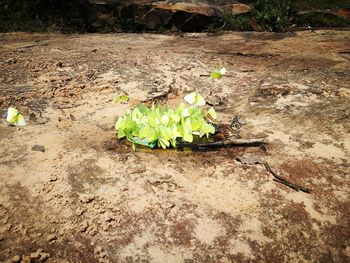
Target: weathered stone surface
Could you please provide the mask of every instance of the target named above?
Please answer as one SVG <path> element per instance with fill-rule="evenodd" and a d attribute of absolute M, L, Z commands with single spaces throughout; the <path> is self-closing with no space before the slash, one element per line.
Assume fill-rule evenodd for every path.
<path fill-rule="evenodd" d="M 118 7 L 120 19 L 124 19 L 126 18 L 131 20 L 138 25 L 146 29 L 153 30 L 164 28 L 173 28 L 185 31 L 200 31 L 204 29 L 216 19 L 222 16 L 222 12 L 220 8 L 216 6 L 201 2 L 190 3 L 182 2 L 178 3 L 162 2 L 142 1 L 136 1 L 136 2 Z"/>
<path fill-rule="evenodd" d="M 252 7 L 248 5 L 244 4 L 237 3 L 239 4 L 232 4 L 231 7 L 231 11 L 233 15 L 237 15 L 241 14 L 248 13 L 252 10 Z"/>
<path fill-rule="evenodd" d="M 163 2 L 160 2 L 152 4 L 153 7 L 163 10 L 168 10 L 174 12 L 182 11 L 187 13 L 198 14 L 211 17 L 220 16 L 221 12 L 217 7 L 212 5 L 201 3 L 195 3 L 197 4 L 189 3 L 183 3 L 185 2 L 175 3 Z"/>

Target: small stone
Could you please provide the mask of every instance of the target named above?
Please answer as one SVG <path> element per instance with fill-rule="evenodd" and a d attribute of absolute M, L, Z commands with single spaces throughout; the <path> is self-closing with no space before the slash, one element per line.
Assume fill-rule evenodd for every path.
<path fill-rule="evenodd" d="M 167 175 L 160 176 L 160 179 L 164 180 L 168 180 L 172 178 L 173 177 L 169 174 Z"/>
<path fill-rule="evenodd" d="M 91 228 L 88 233 L 90 236 L 95 236 L 98 232 L 99 231 L 95 228 Z"/>
<path fill-rule="evenodd" d="M 89 203 L 95 199 L 96 198 L 92 195 L 80 195 L 79 200 L 81 201 L 79 202 L 85 203 Z"/>
<path fill-rule="evenodd" d="M 30 121 L 35 122 L 37 121 L 37 118 L 34 112 L 32 112 L 31 114 L 30 112 L 29 119 Z"/>
<path fill-rule="evenodd" d="M 34 145 L 31 149 L 32 151 L 36 151 L 43 152 L 44 154 L 45 150 L 45 147 L 41 145 Z"/>
<path fill-rule="evenodd" d="M 40 257 L 40 253 L 36 252 L 35 253 L 31 253 L 30 256 L 31 259 L 38 259 Z"/>
<path fill-rule="evenodd" d="M 74 115 L 70 114 L 69 116 L 72 121 L 75 121 L 76 119 Z"/>
<path fill-rule="evenodd" d="M 40 261 L 42 262 L 47 260 L 50 256 L 50 255 L 51 254 L 47 253 L 42 252 L 40 256 Z"/>
<path fill-rule="evenodd" d="M 232 15 L 236 15 L 248 13 L 253 9 L 248 5 L 240 3 L 238 5 L 238 3 L 236 4 L 232 4 L 231 9 Z"/>
<path fill-rule="evenodd" d="M 20 262 L 20 257 L 21 256 L 17 255 L 13 257 L 12 257 L 10 261 L 11 262 L 15 263 Z"/>
<path fill-rule="evenodd" d="M 87 221 L 83 221 L 80 225 L 80 230 L 81 232 L 85 232 L 89 226 L 88 222 Z"/>
<path fill-rule="evenodd" d="M 213 96 L 211 96 L 206 99 L 208 105 L 213 106 L 218 106 L 222 104 L 222 100 L 219 96 L 215 95 Z"/>
<path fill-rule="evenodd" d="M 103 216 L 105 222 L 111 222 L 114 218 L 113 214 L 110 212 L 106 212 Z"/>
<path fill-rule="evenodd" d="M 338 92 L 339 94 L 339 96 L 349 98 L 350 96 L 350 89 L 348 88 L 340 88 Z"/>
<path fill-rule="evenodd" d="M 19 262 L 24 263 L 31 263 L 32 261 L 30 257 L 31 256 L 22 256 L 22 260 Z"/>
<path fill-rule="evenodd" d="M 78 208 L 77 208 L 76 212 L 75 212 L 77 216 L 79 216 L 83 214 L 86 210 L 86 209 L 80 207 Z"/>
<path fill-rule="evenodd" d="M 50 177 L 50 182 L 58 181 L 56 180 L 58 179 L 56 175 L 54 175 Z"/>
<path fill-rule="evenodd" d="M 47 236 L 47 240 L 48 242 L 53 241 L 57 239 L 57 236 L 55 234 L 51 234 Z"/>
<path fill-rule="evenodd" d="M 103 224 L 102 227 L 102 228 L 104 231 L 108 231 L 109 227 L 111 227 L 107 224 Z"/>

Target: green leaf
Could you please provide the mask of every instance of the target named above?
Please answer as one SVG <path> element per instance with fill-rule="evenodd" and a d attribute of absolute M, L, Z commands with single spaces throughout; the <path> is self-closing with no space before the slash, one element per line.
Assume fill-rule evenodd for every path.
<path fill-rule="evenodd" d="M 203 121 L 204 120 L 196 119 L 192 119 L 191 124 L 192 131 L 196 131 L 199 130 L 202 125 Z"/>
<path fill-rule="evenodd" d="M 226 72 L 226 68 L 222 67 L 224 68 L 218 69 L 219 68 L 214 69 L 210 76 L 213 78 L 221 78 Z"/>
<path fill-rule="evenodd" d="M 114 99 L 113 103 L 126 103 L 131 99 L 126 95 L 122 95 L 118 96 L 118 97 Z"/>
<path fill-rule="evenodd" d="M 185 132 L 183 136 L 183 140 L 187 142 L 192 142 L 193 141 L 193 137 L 192 133 L 188 132 Z"/>
<path fill-rule="evenodd" d="M 217 78 L 217 79 L 222 77 L 222 75 L 219 69 L 214 69 L 214 70 L 211 74 L 210 76 L 213 78 Z"/>
<path fill-rule="evenodd" d="M 137 106 L 133 111 L 132 114 L 132 120 L 137 124 L 139 124 L 141 119 L 143 116 L 143 115 Z"/>
<path fill-rule="evenodd" d="M 171 114 L 170 117 L 175 123 L 180 122 L 181 118 L 179 115 L 175 114 Z"/>
<path fill-rule="evenodd" d="M 163 125 L 167 125 L 169 121 L 169 116 L 164 114 L 161 118 L 161 122 Z"/>
<path fill-rule="evenodd" d="M 125 134 L 124 130 L 119 130 L 118 133 L 118 139 L 120 139 L 124 137 L 125 137 L 126 134 Z"/>
<path fill-rule="evenodd" d="M 161 138 L 160 137 L 159 142 L 161 147 L 165 149 L 170 146 L 170 145 L 169 141 Z"/>
<path fill-rule="evenodd" d="M 208 110 L 208 114 L 214 119 L 216 119 L 217 115 L 217 114 L 213 107 L 212 107 Z"/>

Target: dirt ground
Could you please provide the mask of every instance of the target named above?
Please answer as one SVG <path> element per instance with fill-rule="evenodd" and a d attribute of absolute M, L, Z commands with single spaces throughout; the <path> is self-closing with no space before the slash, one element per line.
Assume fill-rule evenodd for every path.
<path fill-rule="evenodd" d="M 3 114 L 10 105 L 21 109 L 27 121 L 26 127 L 11 127 L 2 117 L 0 124 L 0 262 L 221 262 L 350 262 L 350 31 L 319 31 L 280 34 L 268 33 L 246 33 L 157 35 L 153 34 L 69 35 L 12 33 L 0 35 L 0 109 Z M 256 148 L 228 148 L 205 152 L 142 150 L 133 151 L 130 145 L 117 141 L 113 126 L 117 117 L 136 104 L 161 97 L 160 103 L 175 105 L 190 91 L 198 91 L 217 109 L 220 121 L 228 124 L 234 114 L 247 123 L 242 128 L 242 138 L 263 137 L 270 143 L 267 150 Z M 240 156 L 266 160 L 277 173 L 291 181 L 312 189 L 311 194 L 296 191 L 276 182 L 261 164 L 244 164 L 236 160 Z M 203 76 L 220 66 L 227 67 L 227 75 L 217 81 Z M 133 99 L 128 105 L 112 105 L 113 98 L 125 92 Z"/>

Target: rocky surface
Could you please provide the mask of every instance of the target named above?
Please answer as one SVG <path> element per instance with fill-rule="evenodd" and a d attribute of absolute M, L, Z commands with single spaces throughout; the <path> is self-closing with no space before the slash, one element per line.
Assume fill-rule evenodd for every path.
<path fill-rule="evenodd" d="M 28 123 L 22 128 L 9 126 L 2 117 L 0 125 L 0 261 L 19 262 L 41 261 L 54 262 L 334 262 L 348 262 L 350 258 L 349 190 L 350 186 L 350 111 L 349 102 L 350 94 L 349 31 L 333 31 L 318 30 L 284 34 L 262 33 L 189 34 L 167 35 L 140 34 L 90 35 L 26 34 L 21 33 L 3 34 L 0 38 L 0 103 L 1 115 L 10 105 L 21 109 Z M 270 143 L 266 151 L 258 148 L 230 148 L 207 152 L 192 152 L 131 149 L 127 143 L 117 141 L 113 127 L 116 117 L 141 101 L 148 103 L 163 93 L 158 102 L 174 106 L 190 91 L 198 91 L 217 109 L 220 121 L 228 123 L 235 114 L 247 123 L 241 127 L 242 137 L 263 137 Z M 271 176 L 257 160 L 265 159 L 276 172 L 294 182 L 312 189 L 311 194 L 296 192 L 273 181 Z M 227 67 L 227 74 L 217 81 L 207 77 L 214 67 Z M 111 102 L 123 92 L 133 98 L 129 104 L 115 105 Z M 34 145 L 43 145 L 45 152 L 31 150 Z"/>

